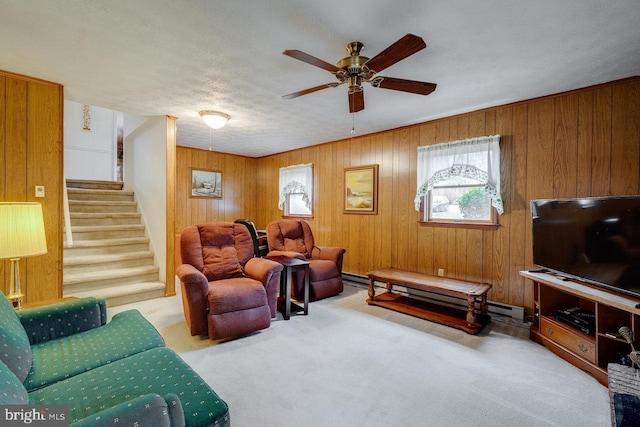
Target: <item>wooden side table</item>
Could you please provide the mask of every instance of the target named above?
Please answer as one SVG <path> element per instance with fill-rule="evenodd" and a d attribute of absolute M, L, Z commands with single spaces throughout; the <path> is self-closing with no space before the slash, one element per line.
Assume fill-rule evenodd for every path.
<path fill-rule="evenodd" d="M 278 307 L 283 314 L 284 320 L 289 320 L 292 311 L 295 312 L 303 311 L 304 315 L 308 315 L 309 291 L 309 262 L 300 259 L 281 256 L 273 256 L 265 258 L 280 263 L 284 267 L 281 274 L 280 281 L 280 295 L 278 299 Z M 297 304 L 291 302 L 291 289 L 292 277 L 294 273 L 301 270 L 304 270 L 304 305 L 302 308 Z"/>

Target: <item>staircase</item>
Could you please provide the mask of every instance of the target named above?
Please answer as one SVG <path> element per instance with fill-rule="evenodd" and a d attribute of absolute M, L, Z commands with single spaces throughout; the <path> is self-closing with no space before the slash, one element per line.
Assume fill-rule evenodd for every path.
<path fill-rule="evenodd" d="M 122 182 L 67 180 L 68 194 L 73 246 L 68 248 L 65 243 L 63 263 L 63 295 L 80 297 L 91 296 L 106 299 L 108 307 L 165 296 L 165 284 L 159 281 L 159 269 L 154 263 L 154 255 L 149 249 L 149 240 L 145 235 L 145 229 L 132 192 L 122 191 Z"/>

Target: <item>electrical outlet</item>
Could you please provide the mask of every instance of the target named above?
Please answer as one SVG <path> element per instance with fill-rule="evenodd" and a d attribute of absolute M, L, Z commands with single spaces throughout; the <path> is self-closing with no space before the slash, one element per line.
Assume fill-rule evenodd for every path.
<path fill-rule="evenodd" d="M 37 198 L 41 198 L 45 197 L 45 186 L 40 185 L 36 185 L 35 188 L 35 197 Z"/>
<path fill-rule="evenodd" d="M 438 268 L 438 276 L 443 277 L 444 275 L 444 269 L 440 268 Z"/>

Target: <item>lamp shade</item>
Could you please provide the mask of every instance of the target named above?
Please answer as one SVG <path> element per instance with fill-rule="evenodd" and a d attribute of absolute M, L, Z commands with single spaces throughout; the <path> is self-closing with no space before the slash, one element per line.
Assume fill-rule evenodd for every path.
<path fill-rule="evenodd" d="M 4 202 L 0 204 L 0 259 L 11 259 L 28 257 L 47 253 L 46 238 L 41 203 L 14 202 Z"/>
<path fill-rule="evenodd" d="M 207 111 L 200 111 L 199 113 L 205 123 L 210 127 L 214 129 L 218 129 L 223 127 L 231 117 L 227 114 L 217 111 L 205 110 Z"/>

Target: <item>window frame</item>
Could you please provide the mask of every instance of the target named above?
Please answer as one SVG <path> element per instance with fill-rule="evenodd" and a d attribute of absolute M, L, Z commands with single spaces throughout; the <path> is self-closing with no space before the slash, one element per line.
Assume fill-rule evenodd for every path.
<path fill-rule="evenodd" d="M 419 223 L 426 226 L 435 226 L 455 228 L 482 229 L 496 229 L 499 227 L 497 210 L 490 204 L 490 217 L 488 220 L 466 219 L 433 218 L 430 216 L 431 208 L 431 200 L 432 190 L 429 190 L 423 198 L 420 209 L 419 216 L 420 214 Z M 457 185 L 441 185 L 434 188 L 482 188 L 484 184 L 478 183 L 479 184 Z"/>
<path fill-rule="evenodd" d="M 420 225 L 460 228 L 495 229 L 499 227 L 499 215 L 504 214 L 504 205 L 501 197 L 500 140 L 500 134 L 470 138 L 418 147 L 417 166 L 417 184 L 416 195 L 413 202 L 416 210 L 419 214 L 418 221 Z M 482 185 L 484 194 L 488 195 L 491 201 L 490 216 L 488 220 L 467 219 L 463 218 L 431 218 L 431 200 L 434 190 L 450 187 L 446 185 L 436 185 L 457 176 L 469 178 Z M 475 183 L 450 185 L 451 188 L 479 188 Z"/>
<path fill-rule="evenodd" d="M 295 213 L 290 213 L 290 195 L 301 195 L 304 193 L 287 193 L 285 197 L 284 214 L 283 212 L 282 218 L 299 218 L 312 219 L 313 215 L 314 201 L 313 194 L 310 194 L 310 199 L 311 209 L 309 214 Z"/>

